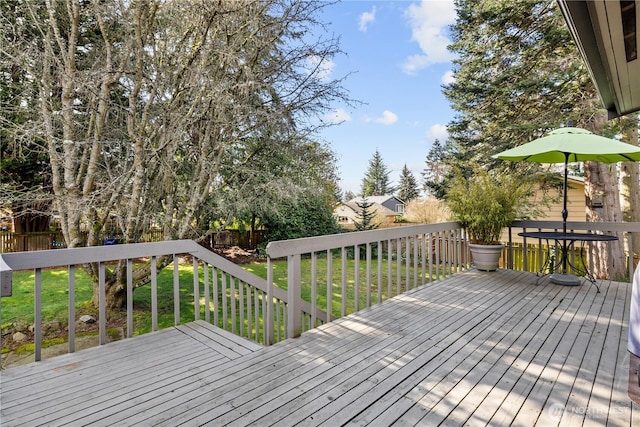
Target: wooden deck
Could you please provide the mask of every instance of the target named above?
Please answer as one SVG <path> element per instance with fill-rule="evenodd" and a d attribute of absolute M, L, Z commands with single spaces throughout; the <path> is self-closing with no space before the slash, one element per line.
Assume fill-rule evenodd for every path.
<path fill-rule="evenodd" d="M 216 425 L 376 425 L 570 425 L 640 425 L 640 408 L 632 404 L 627 396 L 628 353 L 626 347 L 630 284 L 601 282 L 601 293 L 588 283 L 578 287 L 563 287 L 543 281 L 536 287 L 534 274 L 504 270 L 488 273 L 471 270 L 406 294 L 271 347 L 259 347 L 201 322 L 2 371 L 1 425 L 134 425 L 139 426 Z"/>

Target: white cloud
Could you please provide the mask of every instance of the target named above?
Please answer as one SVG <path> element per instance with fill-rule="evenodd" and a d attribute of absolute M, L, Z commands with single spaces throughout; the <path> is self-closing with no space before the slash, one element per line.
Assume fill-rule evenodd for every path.
<path fill-rule="evenodd" d="M 447 85 L 451 84 L 455 82 L 455 76 L 453 71 L 452 70 L 448 70 L 441 78 L 441 82 L 446 85 Z"/>
<path fill-rule="evenodd" d="M 324 119 L 329 122 L 335 124 L 352 121 L 352 119 L 349 113 L 343 109 L 337 109 L 332 112 L 324 116 Z"/>
<path fill-rule="evenodd" d="M 410 4 L 405 13 L 412 30 L 412 40 L 418 43 L 421 53 L 409 56 L 403 65 L 403 71 L 408 74 L 414 74 L 421 69 L 437 63 L 450 62 L 453 58 L 453 54 L 446 48 L 451 42 L 446 34 L 448 26 L 455 22 L 456 14 L 453 0 L 423 0 L 418 4 Z"/>
<path fill-rule="evenodd" d="M 374 23 L 375 22 L 376 8 L 377 7 L 373 6 L 371 11 L 362 13 L 359 18 L 359 30 L 363 32 L 366 32 L 370 23 Z"/>
<path fill-rule="evenodd" d="M 373 120 L 377 123 L 380 123 L 386 125 L 390 125 L 396 123 L 398 120 L 398 116 L 394 113 L 388 110 L 385 110 L 382 115 L 383 116 L 375 119 Z"/>
<path fill-rule="evenodd" d="M 448 134 L 447 130 L 446 125 L 440 124 L 435 124 L 426 132 L 426 137 L 429 142 L 433 142 L 437 139 L 442 143 L 448 139 Z"/>
<path fill-rule="evenodd" d="M 319 79 L 324 80 L 328 80 L 335 66 L 335 64 L 332 60 L 328 59 L 324 59 L 318 56 L 313 56 L 308 59 L 308 65 L 310 73 L 316 71 Z"/>

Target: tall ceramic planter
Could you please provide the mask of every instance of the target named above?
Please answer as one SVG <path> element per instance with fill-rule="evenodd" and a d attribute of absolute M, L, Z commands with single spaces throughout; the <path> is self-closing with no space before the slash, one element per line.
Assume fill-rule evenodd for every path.
<path fill-rule="evenodd" d="M 495 271 L 498 267 L 500 256 L 504 245 L 501 244 L 497 245 L 493 245 L 471 244 L 470 242 L 469 246 L 473 262 L 478 270 L 489 271 Z"/>

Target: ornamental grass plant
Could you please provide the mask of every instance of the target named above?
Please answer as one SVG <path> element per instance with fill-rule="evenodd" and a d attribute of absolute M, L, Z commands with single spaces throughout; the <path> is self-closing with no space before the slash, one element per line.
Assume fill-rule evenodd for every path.
<path fill-rule="evenodd" d="M 459 174 L 454 178 L 445 198 L 453 220 L 458 221 L 467 232 L 471 243 L 486 245 L 500 244 L 500 237 L 503 229 L 517 219 L 524 219 L 530 211 L 531 207 L 529 201 L 533 191 L 532 183 L 520 177 L 477 168 L 471 176 L 465 177 Z"/>

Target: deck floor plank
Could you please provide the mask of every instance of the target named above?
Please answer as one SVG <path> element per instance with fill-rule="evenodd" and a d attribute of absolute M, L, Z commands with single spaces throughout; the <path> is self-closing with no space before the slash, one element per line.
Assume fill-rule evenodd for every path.
<path fill-rule="evenodd" d="M 201 320 L 177 327 L 183 332 L 190 335 L 204 344 L 219 351 L 230 351 L 226 355 L 233 358 L 242 355 L 248 354 L 254 351 L 259 350 L 262 346 L 233 334 L 220 328 L 216 328 L 205 322 Z M 202 334 L 202 338 L 198 337 Z"/>
<path fill-rule="evenodd" d="M 441 378 L 447 389 L 454 390 L 451 386 L 454 382 L 453 378 L 460 372 L 465 371 L 475 365 L 487 350 L 482 348 L 487 339 L 495 334 L 507 321 L 524 313 L 522 309 L 526 304 L 522 294 L 513 289 L 513 293 L 500 295 L 501 299 L 497 302 L 497 292 L 493 297 L 495 304 L 500 304 L 500 308 L 494 314 L 499 321 L 490 321 L 485 328 L 479 327 L 475 336 L 468 334 L 460 336 L 462 348 L 451 355 L 446 352 L 430 363 L 434 369 L 431 373 L 421 368 L 419 375 L 427 377 L 417 386 L 413 384 L 421 379 L 409 377 L 400 384 L 387 392 L 377 400 L 375 405 L 370 405 L 352 420 L 357 424 L 367 424 L 387 407 L 386 418 L 376 418 L 375 423 L 386 424 L 393 422 L 404 413 L 403 408 L 407 410 L 428 393 L 424 383 L 429 378 Z M 337 420 L 346 415 L 346 413 L 338 413 L 328 420 Z M 406 413 L 402 417 L 406 421 Z M 499 303 L 506 300 L 506 304 Z M 433 387 L 426 386 L 433 390 Z"/>
<path fill-rule="evenodd" d="M 576 391 L 575 386 L 576 379 L 581 371 L 581 366 L 586 355 L 586 345 L 593 329 L 594 323 L 593 318 L 597 316 L 601 306 L 594 302 L 603 300 L 601 292 L 595 299 L 585 298 L 583 305 L 573 317 L 560 345 L 556 350 L 554 355 L 564 356 L 563 360 L 557 360 L 556 365 L 554 382 L 541 415 L 541 419 L 559 423 L 559 425 L 570 425 L 574 423 L 582 424 L 581 413 L 574 411 L 579 408 L 580 397 L 571 393 Z M 598 352 L 594 357 L 600 357 Z"/>
<path fill-rule="evenodd" d="M 188 355 L 196 354 L 196 352 L 213 356 L 209 348 L 194 348 L 185 344 L 183 336 L 179 339 L 165 343 L 161 337 L 163 345 L 162 351 L 157 351 L 157 346 L 149 347 L 148 343 L 143 343 L 131 351 L 118 348 L 101 348 L 91 354 L 74 354 L 73 357 L 60 356 L 60 360 L 52 359 L 48 362 L 41 362 L 49 366 L 48 371 L 43 372 L 40 378 L 34 377 L 29 386 L 12 389 L 4 388 L 6 384 L 3 377 L 3 391 L 8 395 L 4 402 L 8 404 L 15 400 L 34 399 L 44 398 L 48 395 L 60 393 L 55 381 L 48 380 L 54 378 L 65 383 L 69 388 L 82 387 L 86 382 L 86 372 L 90 373 L 93 377 L 94 384 L 98 385 L 102 382 L 107 383 L 113 379 L 136 374 L 140 369 L 140 357 L 144 358 L 143 369 L 160 369 L 173 360 L 178 360 Z M 103 361 L 100 363 L 85 363 L 79 358 L 86 357 L 88 362 Z M 5 372 L 7 377 L 14 373 L 12 369 Z M 109 352 L 106 357 L 102 357 L 105 350 Z M 113 359 L 110 353 L 115 353 Z"/>
<path fill-rule="evenodd" d="M 406 367 L 403 359 L 412 360 L 417 353 L 425 357 L 431 356 L 436 360 L 447 358 L 441 354 L 461 337 L 460 328 L 472 327 L 473 319 L 460 316 L 450 309 L 449 315 L 456 317 L 456 323 L 450 324 L 450 320 L 444 319 L 437 320 L 449 323 L 450 327 L 444 330 L 428 326 L 428 322 L 425 321 L 427 332 L 420 330 L 410 337 L 409 346 L 400 348 L 394 358 L 387 357 L 382 366 L 373 366 L 374 372 L 363 371 L 353 375 L 332 391 L 332 398 L 329 405 L 323 405 L 322 400 L 315 399 L 314 394 L 305 393 L 303 397 L 292 404 L 298 408 L 296 412 L 297 418 L 292 417 L 281 419 L 284 425 L 295 422 L 301 421 L 306 417 L 312 417 L 316 422 L 327 416 L 331 417 L 335 413 L 341 409 L 339 405 L 347 404 L 349 412 L 353 411 L 356 406 L 353 399 L 365 394 L 375 400 L 377 405 L 383 401 L 373 398 L 384 387 L 379 384 L 393 382 L 388 378 L 389 374 L 395 374 L 398 369 L 410 369 L 411 367 Z M 454 299 L 458 308 L 465 306 L 469 308 L 487 303 L 490 298 L 480 299 L 474 294 L 470 299 L 471 303 L 465 305 L 465 300 L 461 298 Z M 319 405 L 323 412 L 317 412 Z M 440 335 L 432 335 L 436 331 Z M 342 416 L 343 420 L 348 418 Z"/>
<path fill-rule="evenodd" d="M 630 354 L 627 349 L 628 337 L 628 325 L 630 313 L 631 295 L 632 289 L 629 285 L 618 292 L 621 296 L 616 299 L 616 305 L 614 311 L 616 315 L 615 321 L 611 320 L 619 329 L 620 338 L 617 344 L 613 338 L 611 346 L 618 349 L 614 362 L 612 357 L 611 364 L 616 364 L 612 370 L 613 377 L 611 389 L 607 424 L 630 426 L 640 425 L 640 406 L 636 405 L 629 399 L 628 392 L 628 374 L 629 370 Z M 606 393 L 610 390 L 602 390 L 601 393 Z"/>
<path fill-rule="evenodd" d="M 629 419 L 623 416 L 630 411 L 626 408 L 616 408 L 616 403 L 612 401 L 613 391 L 616 387 L 614 374 L 618 364 L 625 364 L 618 356 L 620 341 L 626 342 L 626 337 L 622 336 L 622 328 L 624 313 L 627 307 L 629 289 L 617 287 L 610 292 L 615 293 L 610 299 L 612 307 L 608 318 L 603 318 L 603 323 L 607 326 L 598 365 L 595 369 L 595 377 L 593 390 L 585 407 L 590 409 L 590 413 L 585 417 L 584 426 L 598 426 L 606 423 L 611 407 L 615 412 L 620 418 L 610 425 L 629 425 Z"/>
<path fill-rule="evenodd" d="M 22 422 L 52 422 L 57 419 L 60 424 L 66 419 L 76 417 L 84 417 L 105 407 L 111 407 L 120 400 L 128 398 L 136 391 L 143 394 L 156 390 L 163 381 L 170 385 L 181 379 L 179 375 L 188 376 L 188 372 L 198 368 L 191 363 L 207 363 L 210 370 L 217 365 L 231 359 L 194 339 L 185 339 L 186 335 L 174 329 L 168 329 L 157 333 L 158 337 L 153 340 L 140 340 L 140 345 L 132 347 L 130 342 L 123 341 L 109 346 L 96 347 L 73 355 L 68 355 L 42 362 L 44 366 L 49 364 L 49 372 L 64 372 L 64 388 L 56 387 L 57 382 L 47 382 L 48 387 L 43 387 L 39 380 L 28 398 L 24 396 L 19 401 L 21 406 L 32 401 L 34 407 L 38 409 L 28 414 L 20 414 L 21 408 L 17 405 L 3 410 L 3 418 L 9 421 L 16 410 Z M 103 361 L 98 365 L 93 363 L 73 365 L 68 369 L 67 358 L 75 359 L 81 355 L 85 356 L 88 361 Z M 167 345 L 164 340 L 164 336 L 173 336 L 177 333 L 182 338 Z M 9 375 L 16 373 L 20 368 L 5 372 Z M 102 357 L 107 352 L 115 357 Z M 90 374 L 91 381 L 89 388 L 87 378 Z M 12 402 L 7 399 L 7 405 Z"/>
<path fill-rule="evenodd" d="M 449 412 L 434 410 L 415 421 L 440 423 L 445 420 L 462 426 L 473 414 L 476 420 L 480 416 L 476 412 L 491 391 L 496 389 L 508 392 L 516 381 L 520 378 L 522 370 L 535 353 L 536 344 L 535 337 L 549 333 L 545 328 L 547 318 L 553 310 L 549 303 L 556 297 L 563 293 L 562 289 L 547 287 L 549 292 L 536 294 L 531 301 L 523 301 L 526 305 L 521 308 L 522 312 L 519 316 L 515 315 L 485 342 L 481 344 L 485 349 L 481 359 L 473 366 L 460 370 L 465 374 L 451 391 L 457 391 L 456 397 L 449 405 Z M 432 414 L 439 414 L 439 420 L 428 416 Z M 486 414 L 485 421 L 491 417 Z"/>
<path fill-rule="evenodd" d="M 363 333 L 362 325 L 366 322 L 375 327 L 368 326 L 382 342 L 373 349 L 368 349 L 371 343 L 334 347 L 334 351 L 338 354 L 337 358 L 331 359 L 331 365 L 337 365 L 330 372 L 321 374 L 317 379 L 321 382 L 316 386 L 320 393 L 325 392 L 334 371 L 338 374 L 349 372 L 349 366 L 343 363 L 341 359 L 346 359 L 350 362 L 358 361 L 364 358 L 381 357 L 380 351 L 392 346 L 396 347 L 408 326 L 418 321 L 427 328 L 431 319 L 444 325 L 450 324 L 446 318 L 453 316 L 450 304 L 437 304 L 434 308 L 432 303 L 417 300 L 409 293 L 397 298 L 394 304 L 387 306 L 386 315 L 369 316 L 374 311 L 366 311 L 366 318 L 357 315 L 341 319 L 303 335 L 300 340 L 305 343 L 317 342 L 316 336 L 327 329 L 332 330 L 340 326 Z M 251 406 L 258 404 L 269 412 L 277 411 L 281 417 L 285 410 L 281 406 L 284 399 L 272 390 L 278 385 L 278 380 L 286 379 L 278 373 L 276 378 L 267 377 L 270 387 L 270 393 L 250 399 L 255 396 L 244 394 L 244 390 L 234 383 L 234 390 L 224 390 L 225 398 L 241 393 L 246 402 Z M 287 386 L 307 401 L 313 397 L 312 391 L 317 382 L 303 382 L 295 370 L 293 374 L 286 376 L 293 385 Z M 201 418 L 216 419 L 217 423 L 223 424 L 229 420 L 215 418 L 221 411 L 234 409 L 234 417 L 242 412 L 238 402 L 230 401 L 224 407 L 205 414 Z M 190 400 L 188 405 L 181 408 L 186 417 L 194 417 L 193 411 L 202 406 L 197 400 Z M 370 323 L 373 319 L 383 320 L 386 327 L 382 333 L 376 322 Z M 297 360 L 288 362 L 294 363 L 298 370 L 309 369 Z M 432 327 L 430 333 L 434 333 L 440 329 Z M 246 386 L 253 390 L 255 387 L 250 383 Z M 262 423 L 268 422 L 268 418 L 261 418 Z M 458 299 L 457 304 L 463 303 L 465 299 Z M 296 406 L 302 405 L 302 401 L 298 399 Z M 369 336 L 365 341 L 372 341 L 373 337 Z M 250 415 L 250 418 L 257 416 L 255 412 Z M 320 354 L 323 359 L 328 355 Z M 189 422 L 198 422 L 192 418 Z M 290 369 L 295 365 L 289 365 Z M 466 297 L 472 299 L 471 295 Z"/>
<path fill-rule="evenodd" d="M 570 415 L 561 421 L 566 425 L 582 424 L 589 419 L 606 423 L 606 412 L 600 415 L 594 402 L 589 406 L 589 401 L 593 393 L 598 393 L 605 388 L 594 387 L 599 384 L 605 385 L 600 381 L 596 382 L 598 367 L 605 350 L 605 341 L 616 295 L 616 289 L 607 288 L 596 297 L 592 307 L 591 318 L 587 319 L 576 343 L 576 350 L 578 354 L 582 353 L 582 359 L 571 392 L 571 400 L 573 407 L 566 411 Z M 615 365 L 607 367 L 613 370 Z"/>
<path fill-rule="evenodd" d="M 2 382 L 0 423 L 4 426 L 33 425 L 134 425 L 138 426 L 255 425 L 509 425 L 633 425 L 640 415 L 640 409 L 626 397 L 628 358 L 626 348 L 630 285 L 623 283 L 600 284 L 601 294 L 588 284 L 577 287 L 556 286 L 543 279 L 536 287 L 534 274 L 503 270 L 487 273 L 470 270 L 430 284 L 272 346 L 264 347 L 201 321 L 0 372 Z"/>
<path fill-rule="evenodd" d="M 433 422 L 437 423 L 444 419 L 450 419 L 449 414 L 453 412 L 458 412 L 456 408 L 458 404 L 470 404 L 472 400 L 482 401 L 482 395 L 475 396 L 481 390 L 485 393 L 489 393 L 499 379 L 499 374 L 508 367 L 509 351 L 514 351 L 516 340 L 521 340 L 526 337 L 524 328 L 530 326 L 531 321 L 523 319 L 519 322 L 508 322 L 500 333 L 491 336 L 487 341 L 479 343 L 481 351 L 481 360 L 479 366 L 472 366 L 468 368 L 464 365 L 456 369 L 452 369 L 450 374 L 445 374 L 444 379 L 449 381 L 437 381 L 443 376 L 436 376 L 436 378 L 428 378 L 421 384 L 422 394 L 417 400 L 418 404 L 413 407 L 402 417 L 403 423 Z M 547 288 L 531 288 L 536 291 L 532 301 L 527 301 L 534 309 L 537 305 L 534 301 L 541 296 L 539 292 Z M 492 388 L 483 387 L 480 380 L 484 377 L 475 378 L 475 375 L 490 375 L 487 381 Z M 466 413 L 474 411 L 475 407 L 460 410 L 459 418 L 467 418 Z M 524 310 L 527 315 L 535 314 L 537 310 L 528 313 Z M 554 296 L 559 289 L 553 289 Z M 454 392 L 449 394 L 449 387 Z M 475 390 L 473 395 L 470 393 Z"/>
<path fill-rule="evenodd" d="M 516 408 L 520 407 L 517 417 L 524 413 L 520 404 L 531 404 L 525 412 L 529 411 L 525 419 L 532 420 L 537 418 L 536 408 L 541 405 L 539 401 L 543 393 L 539 391 L 532 395 L 532 389 L 536 387 L 548 360 L 553 354 L 565 331 L 565 325 L 561 321 L 567 310 L 574 310 L 581 299 L 567 297 L 569 289 L 565 288 L 550 304 L 548 315 L 539 317 L 538 322 L 543 323 L 538 332 L 530 341 L 518 358 L 495 384 L 491 391 L 484 398 L 474 416 L 487 422 L 496 416 L 500 407 L 504 413 L 514 414 Z M 519 422 L 514 420 L 515 425 Z"/>
<path fill-rule="evenodd" d="M 589 290 L 584 286 L 573 292 L 569 305 L 559 304 L 554 312 L 554 316 L 557 328 L 551 336 L 545 343 L 544 350 L 535 361 L 543 368 L 538 377 L 536 371 L 530 371 L 520 376 L 516 384 L 509 392 L 490 420 L 491 423 L 504 424 L 533 421 L 537 418 L 530 414 L 519 416 L 522 407 L 525 403 L 533 407 L 533 413 L 542 413 L 545 405 L 565 404 L 566 400 L 562 395 L 560 389 L 556 390 L 557 394 L 550 403 L 549 398 L 562 372 L 557 369 L 564 366 L 571 348 L 582 325 L 576 314 L 589 309 L 591 302 L 587 297 Z M 541 425 L 552 425 L 557 420 L 553 419 L 544 420 Z M 573 383 L 573 376 L 564 379 Z M 515 370 L 515 374 L 520 374 L 520 370 Z M 570 387 L 569 383 L 561 387 Z M 548 408 L 545 413 L 550 414 Z M 551 410 L 556 410 L 554 405 Z M 529 391 L 529 385 L 533 387 Z"/>
<path fill-rule="evenodd" d="M 162 331 L 149 333 L 138 337 L 131 338 L 101 346 L 90 348 L 79 352 L 67 354 L 3 371 L 3 391 L 9 392 L 31 384 L 31 381 L 45 381 L 51 378 L 61 378 L 63 373 L 72 374 L 79 369 L 91 369 L 103 367 L 106 360 L 115 363 L 125 360 L 139 348 L 161 339 L 168 350 L 174 345 L 183 341 L 185 335 L 175 329 L 171 328 Z M 108 353 L 108 357 L 101 357 L 102 352 Z M 156 337 L 156 334 L 162 334 L 161 338 Z M 118 350 L 114 351 L 116 345 Z"/>

